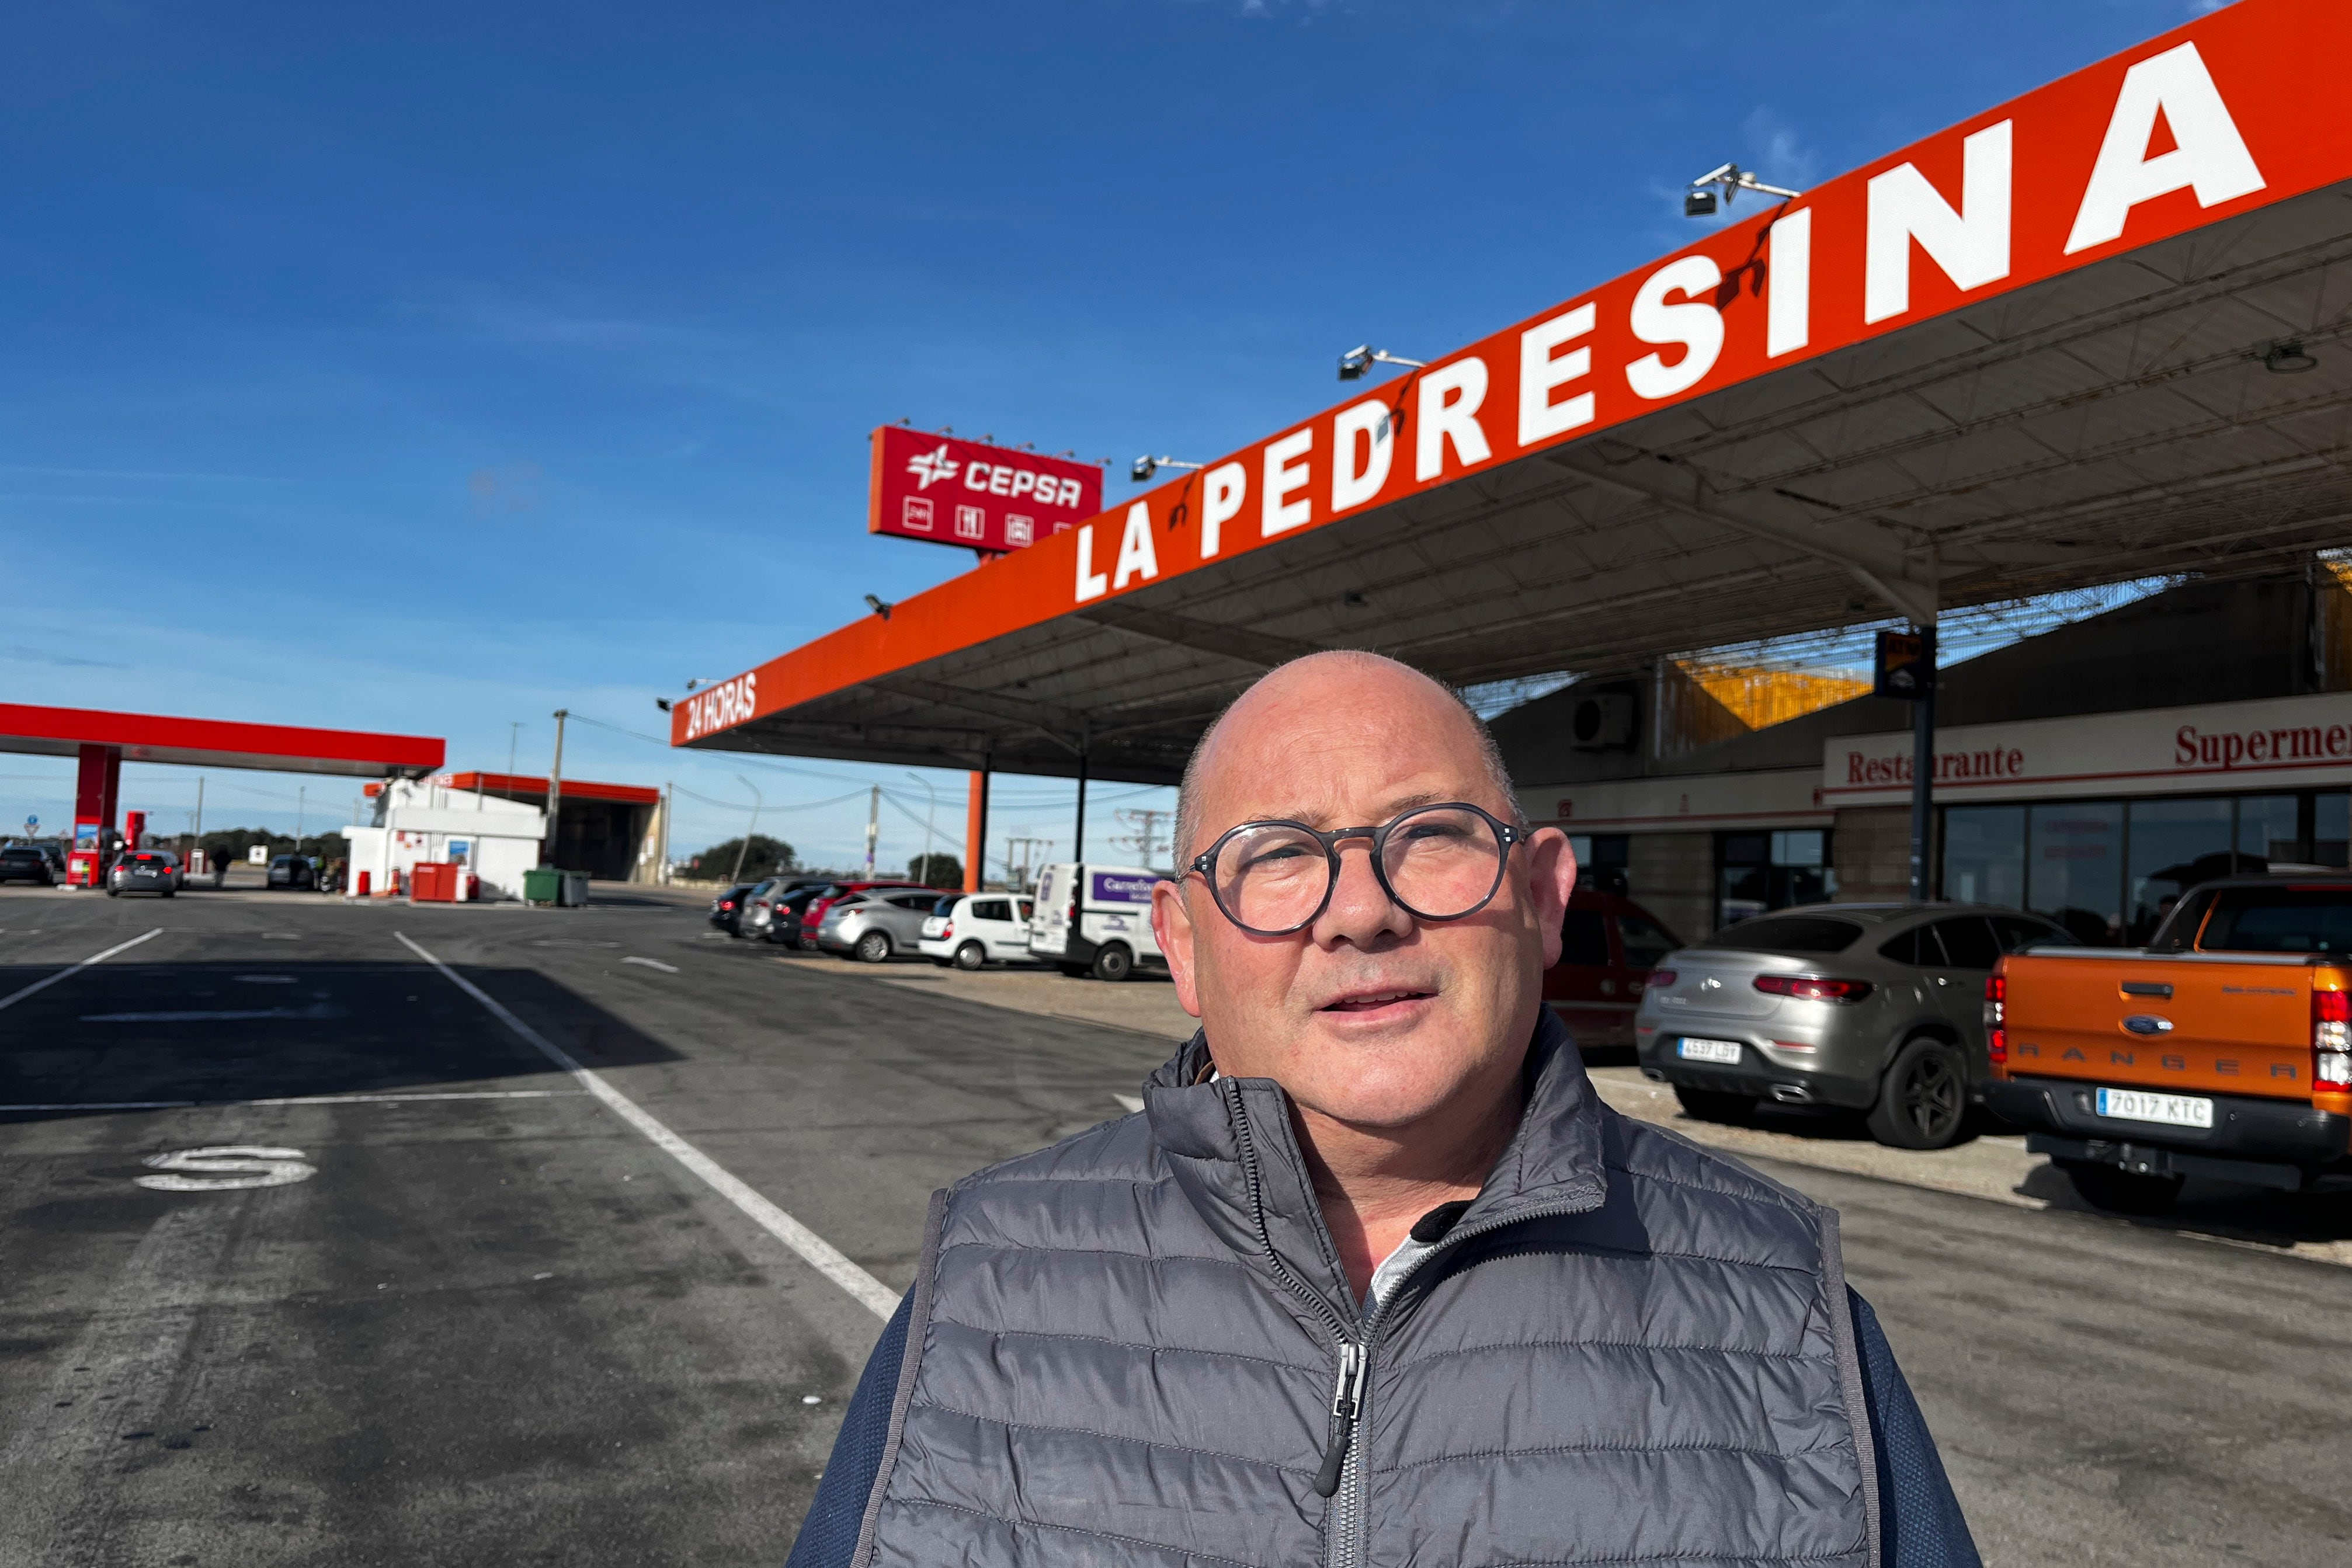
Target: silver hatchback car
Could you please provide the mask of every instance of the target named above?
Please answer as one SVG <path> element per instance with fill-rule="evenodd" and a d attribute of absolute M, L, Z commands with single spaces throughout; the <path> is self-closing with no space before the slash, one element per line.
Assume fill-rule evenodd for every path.
<path fill-rule="evenodd" d="M 1958 1140 L 1969 1105 L 1990 1075 L 1983 1024 L 1984 985 L 2002 954 L 2042 944 L 2074 946 L 2075 940 L 2053 922 L 2011 908 L 1977 905 L 1850 904 L 1797 907 L 1747 920 L 1667 956 L 1652 972 L 1636 1016 L 1636 1046 L 1644 1077 L 1670 1083 L 1688 1113 L 1711 1121 L 1744 1121 L 1759 1101 L 1863 1110 L 1873 1136 L 1896 1148 L 1936 1148 Z"/>
<path fill-rule="evenodd" d="M 938 890 L 880 888 L 843 898 L 826 910 L 815 937 L 819 949 L 850 956 L 866 962 L 881 963 L 899 954 L 917 955 L 924 924 L 941 896 Z"/>

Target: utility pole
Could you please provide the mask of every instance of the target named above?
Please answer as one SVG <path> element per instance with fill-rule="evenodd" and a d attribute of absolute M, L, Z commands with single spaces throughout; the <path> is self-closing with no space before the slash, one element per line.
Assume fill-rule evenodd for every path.
<path fill-rule="evenodd" d="M 202 848 L 202 825 L 204 807 L 205 783 L 204 776 L 198 775 L 194 828 L 192 837 L 195 840 L 194 848 L 200 852 Z"/>
<path fill-rule="evenodd" d="M 763 799 L 754 784 L 744 776 L 735 775 L 754 796 L 754 804 L 749 827 L 740 845 L 730 883 L 740 882 L 751 839 L 755 836 L 757 821 L 763 805 Z"/>
<path fill-rule="evenodd" d="M 1083 862 L 1084 858 L 1087 794 L 1088 779 L 1088 756 L 1083 741 L 1078 753 L 1076 779 L 1075 836 L 1075 858 Z"/>
<path fill-rule="evenodd" d="M 1172 812 L 1157 809 L 1122 809 L 1116 814 L 1119 820 L 1136 826 L 1136 832 L 1113 839 L 1115 844 L 1138 851 L 1139 864 L 1154 866 L 1160 835 L 1157 823 L 1172 816 Z"/>
<path fill-rule="evenodd" d="M 560 852 L 560 815 L 562 755 L 565 722 L 568 717 L 568 710 L 558 709 L 552 715 L 557 723 L 553 758 L 549 782 L 545 834 L 544 863 L 552 866 L 557 864 Z"/>
<path fill-rule="evenodd" d="M 298 831 L 295 837 L 294 852 L 299 856 L 304 837 L 303 830 L 306 804 L 307 786 L 298 786 Z"/>
<path fill-rule="evenodd" d="M 869 814 L 866 833 L 865 872 L 867 880 L 874 879 L 878 832 L 879 784 L 871 786 L 869 799 Z"/>
<path fill-rule="evenodd" d="M 517 764 L 516 759 L 520 728 L 524 727 L 523 721 L 510 721 L 509 765 L 507 771 L 509 776 L 513 774 Z"/>
<path fill-rule="evenodd" d="M 925 779 L 908 770 L 907 775 L 926 790 L 929 800 L 926 818 L 926 835 L 922 866 L 922 880 L 928 880 L 931 871 L 931 860 L 933 845 L 933 832 L 936 812 L 936 792 Z"/>

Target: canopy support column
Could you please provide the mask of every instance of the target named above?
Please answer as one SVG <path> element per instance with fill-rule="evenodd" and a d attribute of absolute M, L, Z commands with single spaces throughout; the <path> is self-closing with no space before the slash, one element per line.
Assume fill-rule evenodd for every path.
<path fill-rule="evenodd" d="M 977 893 L 983 890 L 990 780 L 989 758 L 984 757 L 982 768 L 969 772 L 964 890 L 968 893 Z"/>
<path fill-rule="evenodd" d="M 1932 855 L 1937 674 L 1937 626 L 1933 618 L 1916 624 L 1920 644 L 1921 689 L 1914 703 L 1914 747 L 1910 837 L 1910 897 L 1916 903 L 1932 899 L 1935 880 Z"/>
<path fill-rule="evenodd" d="M 1077 757 L 1075 832 L 1073 851 L 1073 861 L 1085 861 L 1084 843 L 1087 802 L 1088 758 L 1087 750 L 1082 745 Z"/>

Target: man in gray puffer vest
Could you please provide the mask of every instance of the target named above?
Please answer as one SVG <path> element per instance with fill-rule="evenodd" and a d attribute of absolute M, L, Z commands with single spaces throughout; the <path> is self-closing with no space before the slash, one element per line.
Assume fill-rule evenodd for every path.
<path fill-rule="evenodd" d="M 971 1176 L 935 1199 L 918 1280 L 869 1364 L 790 1568 L 1067 1565 L 1458 1568 L 1573 1564 L 1943 1568 L 1978 1561 L 1930 1439 L 1870 1312 L 1844 1286 L 1834 1214 L 1727 1159 L 1603 1106 L 1539 992 L 1577 873 L 1563 834 L 1528 827 L 1486 729 L 1445 687 L 1371 654 L 1323 653 L 1274 671 L 1232 705 L 1188 768 L 1178 821 L 1181 876 L 1157 890 L 1153 920 L 1181 1000 L 1204 1027 L 1146 1086 L 1144 1112 Z"/>

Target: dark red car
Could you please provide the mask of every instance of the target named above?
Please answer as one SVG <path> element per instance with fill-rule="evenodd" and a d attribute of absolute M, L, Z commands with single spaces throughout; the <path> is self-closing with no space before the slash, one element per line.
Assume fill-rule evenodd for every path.
<path fill-rule="evenodd" d="M 1634 1015 L 1652 967 L 1684 944 L 1663 922 L 1626 896 L 1596 889 L 1585 883 L 1573 894 L 1564 924 L 1561 960 L 1544 974 L 1542 996 L 1589 1057 L 1597 1050 L 1632 1050 L 1635 1043 Z"/>
<path fill-rule="evenodd" d="M 816 937 L 826 910 L 842 898 L 876 889 L 920 890 L 926 885 L 903 879 L 891 878 L 840 882 L 829 884 L 809 899 L 801 913 L 797 946 L 803 950 L 814 951 L 817 948 Z"/>

